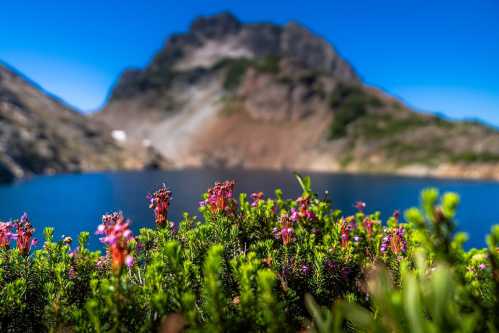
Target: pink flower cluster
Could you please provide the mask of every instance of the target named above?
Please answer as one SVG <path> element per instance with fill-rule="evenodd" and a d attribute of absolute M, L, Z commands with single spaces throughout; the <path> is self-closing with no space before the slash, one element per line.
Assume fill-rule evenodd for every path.
<path fill-rule="evenodd" d="M 363 226 L 366 231 L 368 239 L 369 238 L 373 235 L 374 225 L 377 223 L 369 217 L 366 217 L 363 221 Z"/>
<path fill-rule="evenodd" d="M 100 238 L 101 242 L 108 246 L 108 253 L 111 257 L 112 263 L 112 268 L 115 273 L 119 273 L 124 265 L 131 267 L 134 263 L 134 259 L 132 255 L 129 242 L 134 239 L 133 233 L 129 228 L 129 221 L 125 220 L 123 213 L 116 213 L 107 214 L 102 217 L 102 223 L 98 227 L 96 234 L 104 235 L 104 237 Z"/>
<path fill-rule="evenodd" d="M 21 255 L 27 255 L 30 253 L 31 247 L 36 245 L 39 242 L 34 238 L 32 237 L 35 230 L 30 223 L 28 215 L 24 213 L 19 220 L 16 220 L 12 222 L 0 222 L 0 248 L 7 249 L 10 247 L 10 242 L 14 240 L 16 241 L 16 245 Z"/>
<path fill-rule="evenodd" d="M 251 206 L 254 207 L 258 206 L 258 203 L 264 199 L 264 193 L 262 192 L 256 192 L 258 193 L 253 193 L 250 195 L 251 201 Z"/>
<path fill-rule="evenodd" d="M 233 198 L 235 183 L 234 181 L 226 181 L 221 183 L 217 182 L 213 187 L 209 189 L 207 193 L 208 195 L 206 199 L 200 202 L 200 206 L 207 207 L 213 213 L 224 213 L 228 215 L 232 215 L 235 214 L 236 207 L 236 203 Z"/>
<path fill-rule="evenodd" d="M 157 226 L 165 226 L 167 222 L 167 216 L 171 198 L 172 198 L 172 192 L 164 185 L 157 191 L 151 195 L 150 193 L 147 197 L 150 202 L 149 208 L 154 210 L 155 220 Z"/>
<path fill-rule="evenodd" d="M 20 217 L 22 218 L 14 223 L 17 229 L 17 248 L 19 249 L 20 253 L 24 255 L 28 255 L 32 246 L 36 245 L 38 242 L 36 239 L 32 238 L 32 236 L 35 230 L 32 226 L 26 213 L 25 213 Z"/>
<path fill-rule="evenodd" d="M 407 248 L 407 242 L 405 236 L 405 230 L 402 225 L 385 230 L 385 235 L 382 240 L 380 250 L 382 253 L 386 253 L 389 248 L 394 254 L 405 253 Z"/>
<path fill-rule="evenodd" d="M 297 221 L 301 219 L 313 220 L 316 217 L 314 213 L 310 210 L 310 206 L 311 202 L 310 196 L 306 195 L 305 195 L 301 197 L 300 197 L 296 200 L 297 206 L 298 204 L 298 209 L 292 208 L 291 210 L 291 214 L 290 216 L 293 221 Z"/>
<path fill-rule="evenodd" d="M 279 223 L 280 221 L 280 228 L 277 228 L 277 227 L 273 229 L 273 233 L 276 239 L 281 239 L 284 245 L 288 245 L 290 243 L 294 240 L 294 235 L 293 220 L 285 213 L 283 213 L 280 218 Z"/>
<path fill-rule="evenodd" d="M 350 235 L 353 230 L 356 229 L 356 224 L 354 216 L 350 216 L 346 218 L 342 218 L 340 222 L 340 232 L 341 242 L 340 242 L 342 247 L 346 247 L 347 246 L 350 239 Z M 356 238 L 355 240 L 357 241 L 360 239 Z"/>
<path fill-rule="evenodd" d="M 12 226 L 12 222 L 0 222 L 0 248 L 5 249 L 9 248 L 11 240 L 13 240 L 15 235 L 11 230 Z"/>

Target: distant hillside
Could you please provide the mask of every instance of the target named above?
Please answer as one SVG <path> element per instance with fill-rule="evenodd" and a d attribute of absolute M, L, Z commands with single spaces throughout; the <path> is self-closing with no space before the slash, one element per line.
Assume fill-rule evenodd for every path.
<path fill-rule="evenodd" d="M 117 82 L 104 109 L 96 116 L 114 128 L 126 131 L 131 137 L 149 142 L 178 167 L 195 166 L 233 166 L 252 168 L 280 168 L 312 170 L 376 172 L 480 178 L 499 178 L 499 135 L 497 131 L 475 123 L 446 121 L 435 116 L 415 113 L 399 101 L 378 90 L 364 85 L 351 67 L 327 42 L 294 22 L 281 26 L 270 24 L 243 24 L 230 14 L 224 13 L 214 16 L 197 18 L 187 33 L 172 36 L 146 68 L 126 71 Z"/>
<path fill-rule="evenodd" d="M 141 149 L 141 154 L 133 154 L 129 148 L 118 145 L 111 136 L 109 128 L 85 117 L 60 101 L 46 94 L 38 87 L 5 65 L 0 64 L 0 181 L 9 181 L 22 177 L 35 174 L 48 174 L 56 172 L 73 172 L 108 169 L 120 169 L 139 168 L 161 164 L 163 159 L 146 149 Z"/>

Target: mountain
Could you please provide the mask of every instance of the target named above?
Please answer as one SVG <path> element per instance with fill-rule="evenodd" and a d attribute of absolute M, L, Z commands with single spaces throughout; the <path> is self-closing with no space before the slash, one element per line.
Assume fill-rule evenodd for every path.
<path fill-rule="evenodd" d="M 282 26 L 268 23 L 244 24 L 228 12 L 196 19 L 186 33 L 173 35 L 146 68 L 125 70 L 112 90 L 106 106 L 94 116 L 117 130 L 123 130 L 136 141 L 149 143 L 178 167 L 224 166 L 233 167 L 367 172 L 388 172 L 405 174 L 486 178 L 499 178 L 499 133 L 494 129 L 473 122 L 453 122 L 431 115 L 414 112 L 400 101 L 377 89 L 365 85 L 349 63 L 326 41 L 293 21 Z"/>
<path fill-rule="evenodd" d="M 0 64 L 0 182 L 8 181 L 35 174 L 48 174 L 58 172 L 73 172 L 110 169 L 130 169 L 161 165 L 163 159 L 147 149 L 141 149 L 141 154 L 133 154 L 129 148 L 118 144 L 111 136 L 110 128 L 96 121 L 87 118 L 59 100 L 47 94 L 40 88 L 6 65 Z"/>

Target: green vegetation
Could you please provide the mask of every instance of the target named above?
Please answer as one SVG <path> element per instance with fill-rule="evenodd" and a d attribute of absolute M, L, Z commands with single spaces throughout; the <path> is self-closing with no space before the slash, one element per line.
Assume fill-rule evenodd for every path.
<path fill-rule="evenodd" d="M 279 58 L 274 56 L 268 56 L 263 58 L 255 59 L 242 58 L 232 59 L 223 59 L 213 66 L 216 69 L 223 68 L 227 68 L 227 71 L 223 86 L 226 91 L 235 91 L 240 85 L 248 68 L 253 68 L 258 71 L 264 73 L 270 73 L 275 74 L 279 72 Z"/>
<path fill-rule="evenodd" d="M 355 125 L 354 132 L 356 136 L 363 137 L 370 139 L 377 139 L 396 135 L 415 128 L 430 125 L 430 120 L 425 118 L 418 114 L 406 112 L 402 114 L 387 112 L 372 112 L 359 119 Z"/>
<path fill-rule="evenodd" d="M 499 226 L 493 226 L 485 248 L 464 251 L 465 234 L 455 232 L 455 217 L 460 198 L 454 193 L 439 194 L 435 189 L 424 190 L 421 197 L 421 207 L 408 210 L 403 218 L 397 210 L 383 224 L 378 213 L 368 213 L 366 203 L 356 202 L 357 213 L 347 216 L 335 209 L 327 198 L 312 192 L 309 178 L 297 177 L 304 193 L 296 199 L 285 199 L 280 189 L 270 198 L 261 193 L 241 194 L 238 201 L 234 196 L 234 182 L 217 183 L 203 195 L 200 205 L 200 218 L 186 214 L 179 223 L 170 222 L 168 215 L 172 193 L 164 186 L 147 198 L 156 227 L 142 229 L 135 237 L 122 213 L 105 214 L 97 229 L 106 252 L 88 250 L 86 245 L 90 234 L 84 231 L 74 246 L 71 237 L 55 238 L 53 228 L 46 228 L 44 245 L 38 247 L 32 238 L 34 230 L 26 214 L 17 221 L 0 223 L 0 332 L 305 332 L 496 332 L 499 328 Z"/>
<path fill-rule="evenodd" d="M 224 96 L 222 97 L 220 102 L 221 102 L 223 106 L 221 115 L 225 116 L 229 116 L 240 112 L 244 110 L 244 99 L 241 98 L 233 95 L 227 95 L 229 96 Z"/>
<path fill-rule="evenodd" d="M 334 90 L 330 96 L 329 101 L 330 107 L 335 110 L 334 118 L 331 125 L 329 139 L 335 139 L 340 138 L 346 135 L 348 125 L 349 125 L 366 115 L 369 108 L 378 108 L 383 106 L 383 102 L 378 98 L 367 92 L 360 86 L 353 85 L 339 84 Z"/>
<path fill-rule="evenodd" d="M 494 163 L 499 162 L 499 155 L 491 152 L 473 152 L 470 151 L 452 155 L 451 160 L 453 162 L 476 163 Z"/>
<path fill-rule="evenodd" d="M 387 142 L 384 145 L 388 159 L 397 163 L 402 166 L 411 164 L 436 165 L 440 162 L 447 161 L 449 157 L 449 153 L 443 144 L 439 142 L 429 145 L 425 145 L 414 143 L 402 142 L 396 139 Z"/>

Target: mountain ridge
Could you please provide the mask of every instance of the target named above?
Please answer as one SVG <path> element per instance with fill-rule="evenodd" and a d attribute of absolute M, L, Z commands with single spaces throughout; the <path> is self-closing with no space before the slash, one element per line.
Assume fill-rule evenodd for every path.
<path fill-rule="evenodd" d="M 353 68 L 329 42 L 299 24 L 243 23 L 230 13 L 222 13 L 195 19 L 187 32 L 172 35 L 144 68 L 126 69 L 115 82 L 102 109 L 88 116 L 78 115 L 69 104 L 49 93 L 17 71 L 12 71 L 24 84 L 2 86 L 2 78 L 10 67 L 0 66 L 0 174 L 9 180 L 27 175 L 57 172 L 152 167 L 180 168 L 195 167 L 239 167 L 244 168 L 383 173 L 426 176 L 499 179 L 499 134 L 496 128 L 467 121 L 452 121 L 430 114 L 418 113 L 388 93 L 365 84 Z M 71 147 L 63 131 L 39 131 L 50 126 L 50 121 L 59 124 L 63 113 L 73 126 L 65 129 L 80 143 Z M 36 146 L 38 150 L 33 157 L 31 148 L 16 153 L 15 146 Z M 21 116 L 31 115 L 30 121 L 23 123 L 14 122 Z M 86 131 L 95 132 L 96 139 L 88 139 Z M 30 159 L 42 164 L 32 167 Z M 111 139 L 116 131 L 120 140 Z M 106 147 L 104 153 L 94 147 Z M 60 111 L 50 115 L 47 110 Z M 25 102 L 16 103 L 16 97 Z"/>
<path fill-rule="evenodd" d="M 377 172 L 424 176 L 480 178 L 499 178 L 499 135 L 496 130 L 475 123 L 449 121 L 432 115 L 415 112 L 397 99 L 378 89 L 365 85 L 348 62 L 327 41 L 294 22 L 282 25 L 251 23 L 242 23 L 230 13 L 197 18 L 186 33 L 172 35 L 147 66 L 124 73 L 113 88 L 107 104 L 95 117 L 141 141 L 149 142 L 178 168 L 212 166 L 357 172 Z"/>
<path fill-rule="evenodd" d="M 162 163 L 163 159 L 146 150 L 134 158 L 127 148 L 117 143 L 111 136 L 111 129 L 105 125 L 90 119 L 74 110 L 70 105 L 59 98 L 47 92 L 40 86 L 12 67 L 2 62 L 0 66 L 0 181 L 3 182 L 38 174 L 49 174 L 57 172 L 73 172 L 140 168 Z"/>

